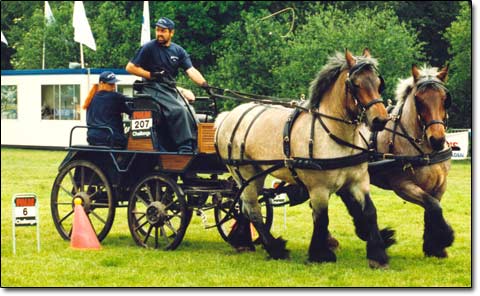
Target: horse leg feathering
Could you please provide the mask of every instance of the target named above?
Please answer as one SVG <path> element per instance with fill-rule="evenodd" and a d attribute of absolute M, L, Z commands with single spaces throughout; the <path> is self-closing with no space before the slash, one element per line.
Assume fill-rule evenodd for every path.
<path fill-rule="evenodd" d="M 385 250 L 390 246 L 395 243 L 395 239 L 393 237 L 394 231 L 388 228 L 379 231 L 377 221 L 376 209 L 368 193 L 365 193 L 363 200 L 357 198 L 348 190 L 342 190 L 337 193 L 345 204 L 349 212 L 353 219 L 357 236 L 361 239 L 367 242 L 367 257 L 369 260 L 369 266 L 373 268 L 388 268 L 388 257 Z"/>

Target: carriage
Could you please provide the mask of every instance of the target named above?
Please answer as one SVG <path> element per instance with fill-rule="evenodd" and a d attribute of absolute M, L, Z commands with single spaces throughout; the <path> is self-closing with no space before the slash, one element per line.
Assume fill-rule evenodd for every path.
<path fill-rule="evenodd" d="M 217 114 L 217 103 L 215 97 L 199 97 L 196 101 L 199 122 L 198 129 L 198 152 L 187 154 L 167 151 L 163 148 L 168 141 L 165 134 L 166 123 L 162 121 L 161 106 L 149 96 L 141 93 L 142 83 L 137 81 L 133 86 L 138 92 L 128 103 L 133 112 L 131 118 L 130 127 L 125 127 L 128 138 L 127 149 L 116 148 L 112 145 L 106 146 L 74 145 L 73 140 L 85 126 L 75 126 L 71 131 L 67 155 L 59 167 L 59 172 L 54 182 L 51 194 L 51 210 L 54 223 L 61 237 L 66 240 L 70 240 L 73 221 L 74 198 L 80 198 L 84 209 L 90 220 L 99 240 L 103 240 L 109 232 L 113 224 L 116 208 L 127 207 L 129 228 L 135 242 L 140 246 L 171 250 L 177 248 L 181 242 L 194 212 L 205 220 L 205 211 L 214 210 L 215 223 L 204 228 L 217 228 L 222 238 L 228 242 L 228 236 L 240 213 L 240 203 L 238 186 L 231 177 L 225 176 L 227 169 L 216 153 L 214 146 L 214 129 L 213 120 Z M 260 198 L 265 224 L 271 227 L 273 219 L 273 210 L 272 199 L 282 192 L 281 186 L 277 189 L 266 188 Z"/>

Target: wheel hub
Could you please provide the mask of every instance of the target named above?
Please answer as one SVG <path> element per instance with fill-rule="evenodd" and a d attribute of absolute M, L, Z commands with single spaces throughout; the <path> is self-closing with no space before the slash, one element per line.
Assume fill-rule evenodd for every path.
<path fill-rule="evenodd" d="M 146 213 L 146 217 L 149 223 L 155 225 L 159 226 L 163 225 L 165 220 L 167 217 L 166 210 L 166 206 L 160 202 L 159 201 L 155 201 L 150 204 L 147 208 Z"/>
<path fill-rule="evenodd" d="M 85 192 L 77 192 L 72 199 L 72 207 L 76 206 L 74 204 L 75 197 L 76 198 L 80 198 L 82 201 L 82 203 L 81 203 L 84 209 L 87 214 L 90 212 L 91 208 L 91 201 L 88 194 Z"/>

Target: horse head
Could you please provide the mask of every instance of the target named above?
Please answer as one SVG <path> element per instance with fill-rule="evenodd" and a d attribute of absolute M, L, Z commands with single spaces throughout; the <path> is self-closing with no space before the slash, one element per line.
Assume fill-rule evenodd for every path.
<path fill-rule="evenodd" d="M 379 73 L 375 64 L 371 57 L 369 49 L 365 48 L 361 57 L 354 57 L 346 48 L 345 57 L 348 68 L 347 80 L 345 81 L 346 85 L 347 95 L 350 99 L 347 104 L 347 108 L 351 114 L 362 117 L 366 114 L 366 122 L 372 131 L 378 131 L 383 130 L 389 118 L 380 93 L 384 90 L 384 81 Z"/>
<path fill-rule="evenodd" d="M 438 151 L 443 149 L 445 144 L 446 122 L 448 116 L 447 111 L 451 103 L 451 98 L 447 88 L 443 85 L 446 81 L 448 72 L 448 65 L 437 72 L 429 71 L 420 71 L 416 65 L 412 65 L 412 74 L 415 86 L 414 90 L 414 99 L 419 122 L 423 128 L 426 137 L 432 149 Z M 431 69 L 436 71 L 436 67 Z"/>

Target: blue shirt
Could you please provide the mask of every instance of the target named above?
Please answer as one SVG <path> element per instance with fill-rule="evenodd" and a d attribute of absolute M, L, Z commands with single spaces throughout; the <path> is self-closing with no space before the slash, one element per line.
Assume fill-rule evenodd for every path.
<path fill-rule="evenodd" d="M 177 77 L 179 68 L 186 70 L 192 67 L 192 62 L 187 52 L 182 47 L 172 41 L 168 47 L 162 45 L 155 39 L 143 45 L 137 52 L 135 56 L 131 61 L 134 64 L 150 72 L 160 71 L 160 69 L 166 69 L 173 78 Z"/>
<path fill-rule="evenodd" d="M 100 91 L 95 94 L 87 110 L 87 125 L 96 127 L 103 126 L 107 126 L 111 128 L 113 132 L 114 146 L 126 146 L 127 140 L 124 133 L 122 113 L 132 114 L 125 102 L 126 97 L 120 93 L 107 91 Z M 87 141 L 92 145 L 110 145 L 110 140 L 111 133 L 106 129 L 93 129 L 89 128 L 87 134 Z"/>

